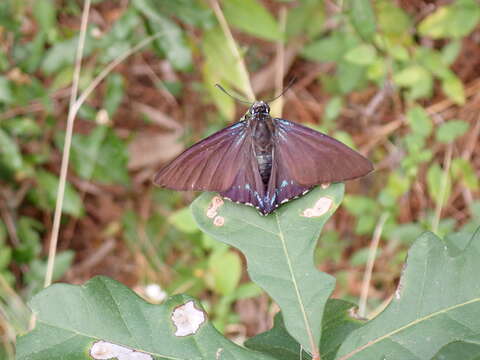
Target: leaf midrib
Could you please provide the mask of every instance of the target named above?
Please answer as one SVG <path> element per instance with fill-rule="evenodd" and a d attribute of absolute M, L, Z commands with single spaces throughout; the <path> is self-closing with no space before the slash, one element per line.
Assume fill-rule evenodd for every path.
<path fill-rule="evenodd" d="M 294 286 L 295 292 L 299 305 L 302 315 L 306 330 L 311 346 L 315 346 L 316 342 L 313 336 L 311 327 L 308 321 L 308 319 L 303 302 L 296 279 L 294 274 L 292 265 L 281 227 L 278 215 L 275 212 L 275 216 L 279 232 L 278 235 L 281 241 L 288 267 L 292 282 Z M 309 350 L 314 353 L 315 349 L 313 348 Z"/>
<path fill-rule="evenodd" d="M 478 297 L 468 301 L 454 305 L 419 318 L 397 329 L 375 339 L 370 341 L 358 348 L 345 355 L 337 360 L 346 360 L 350 358 L 354 355 L 385 339 L 386 339 L 402 331 L 434 317 L 443 314 L 447 313 L 460 307 L 468 305 L 476 302 L 480 302 L 480 297 Z"/>

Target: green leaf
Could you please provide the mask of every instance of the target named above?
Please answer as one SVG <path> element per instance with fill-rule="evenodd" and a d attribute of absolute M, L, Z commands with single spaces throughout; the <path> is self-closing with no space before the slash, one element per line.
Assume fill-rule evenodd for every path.
<path fill-rule="evenodd" d="M 351 64 L 341 60 L 337 67 L 337 78 L 339 89 L 342 94 L 346 94 L 356 90 L 361 89 L 365 85 L 366 81 L 366 68 L 362 66 Z"/>
<path fill-rule="evenodd" d="M 361 326 L 361 322 L 351 317 L 348 311 L 356 306 L 352 303 L 338 299 L 329 299 L 326 305 L 324 315 L 322 322 L 322 337 L 320 345 L 321 355 L 323 360 L 334 360 L 336 352 L 343 341 L 351 332 Z M 272 329 L 247 340 L 244 345 L 248 348 L 266 353 L 283 360 L 298 360 L 300 359 L 307 360 L 312 358 L 303 351 L 299 343 L 289 335 L 285 327 L 282 314 L 278 313 L 274 319 L 274 324 Z"/>
<path fill-rule="evenodd" d="M 151 0 L 133 0 L 132 5 L 146 17 L 153 33 L 160 33 L 163 35 L 155 40 L 155 44 L 167 58 L 174 68 L 181 70 L 189 70 L 192 65 L 192 56 L 181 28 L 174 22 L 160 12 L 155 1 Z"/>
<path fill-rule="evenodd" d="M 11 170 L 16 171 L 21 169 L 23 163 L 19 148 L 15 141 L 12 140 L 7 133 L 0 129 L 0 169 L 2 164 Z"/>
<path fill-rule="evenodd" d="M 437 354 L 431 360 L 455 360 L 459 359 L 466 360 L 478 360 L 480 356 L 480 340 L 472 340 L 470 341 L 455 341 L 448 344 L 441 348 Z"/>
<path fill-rule="evenodd" d="M 347 51 L 359 44 L 358 39 L 348 34 L 337 31 L 330 35 L 313 42 L 309 44 L 303 49 L 302 54 L 305 58 L 315 61 L 334 62 L 339 62 Z"/>
<path fill-rule="evenodd" d="M 39 292 L 44 288 L 44 281 L 47 268 L 47 261 L 43 261 L 37 258 L 35 258 L 30 262 L 29 267 L 29 272 L 25 276 L 25 280 L 27 284 L 28 291 L 30 296 Z M 52 276 L 52 280 L 55 281 L 59 280 L 66 272 L 71 266 L 74 258 L 74 252 L 70 250 L 66 250 L 57 253 L 54 263 L 54 267 Z"/>
<path fill-rule="evenodd" d="M 283 36 L 275 19 L 257 0 L 229 0 L 222 3 L 224 14 L 229 24 L 231 24 L 238 29 L 255 36 L 269 40 L 281 40 Z"/>
<path fill-rule="evenodd" d="M 21 263 L 30 263 L 34 258 L 40 254 L 41 248 L 41 240 L 39 232 L 43 230 L 43 224 L 32 218 L 24 216 L 21 216 L 17 223 L 17 233 L 20 244 L 14 248 L 13 256 L 16 262 Z"/>
<path fill-rule="evenodd" d="M 130 359 L 187 359 L 210 360 L 219 358 L 241 360 L 275 360 L 272 357 L 240 347 L 222 336 L 211 324 L 199 303 L 190 297 L 183 295 L 173 296 L 162 305 L 153 305 L 146 302 L 125 286 L 113 280 L 103 277 L 96 277 L 82 286 L 55 284 L 42 291 L 31 300 L 30 306 L 36 315 L 36 323 L 33 331 L 17 339 L 17 349 L 16 360 L 54 360 L 91 358 L 91 351 L 97 349 L 102 345 L 105 351 L 114 351 L 101 354 L 116 358 L 120 352 L 128 353 Z M 189 320 L 196 326 L 188 327 Z"/>
<path fill-rule="evenodd" d="M 442 89 L 445 94 L 454 102 L 459 105 L 463 105 L 465 102 L 465 96 L 463 83 L 461 81 L 456 75 L 452 74 L 444 79 L 443 78 L 442 85 Z"/>
<path fill-rule="evenodd" d="M 442 185 L 444 177 L 444 173 L 442 169 L 438 163 L 433 163 L 429 168 L 427 172 L 427 182 L 429 194 L 432 199 L 437 204 L 441 200 L 442 192 Z M 447 181 L 443 200 L 443 204 L 447 202 L 450 196 L 451 190 L 451 180 L 447 173 Z"/>
<path fill-rule="evenodd" d="M 376 50 L 372 45 L 368 44 L 362 44 L 351 49 L 344 55 L 344 59 L 349 62 L 353 64 L 362 65 L 367 65 L 371 64 L 375 61 L 376 57 Z"/>
<path fill-rule="evenodd" d="M 269 216 L 263 217 L 253 208 L 228 202 L 210 193 L 203 194 L 192 205 L 193 216 L 201 229 L 213 238 L 238 248 L 247 257 L 249 277 L 270 294 L 279 305 L 284 316 L 286 327 L 291 335 L 307 350 L 311 350 L 309 338 L 318 344 L 320 339 L 320 327 L 324 305 L 334 286 L 333 278 L 317 271 L 313 263 L 314 251 L 318 236 L 324 224 L 339 204 L 343 196 L 344 184 L 338 183 L 324 189 L 317 187 L 308 194 L 296 200 L 282 206 Z"/>
<path fill-rule="evenodd" d="M 448 6 L 439 7 L 437 10 L 422 20 L 418 27 L 420 35 L 427 36 L 435 39 L 444 38 L 454 38 L 458 39 L 467 35 L 474 29 L 480 19 L 480 5 L 474 0 L 459 0 Z"/>
<path fill-rule="evenodd" d="M 324 3 L 316 0 L 308 0 L 302 2 L 300 5 L 289 9 L 287 18 L 286 31 L 287 36 L 290 38 L 301 35 L 306 34 L 307 38 L 311 39 L 317 36 L 323 30 L 325 19 Z"/>
<path fill-rule="evenodd" d="M 58 176 L 46 171 L 40 170 L 36 174 L 37 185 L 30 193 L 32 200 L 41 208 L 47 211 L 53 211 L 55 207 L 59 182 Z M 67 182 L 65 188 L 65 192 L 63 206 L 63 212 L 78 218 L 84 214 L 84 210 L 82 200 L 73 186 Z"/>
<path fill-rule="evenodd" d="M 197 233 L 199 230 L 198 226 L 197 226 L 189 208 L 186 207 L 176 211 L 168 217 L 169 222 L 175 226 L 179 230 L 185 233 L 190 234 Z"/>
<path fill-rule="evenodd" d="M 286 330 L 281 312 L 280 312 L 275 315 L 272 329 L 248 339 L 244 344 L 247 348 L 270 355 L 277 359 L 288 360 L 310 360 L 311 356 L 304 351 L 301 346 Z"/>
<path fill-rule="evenodd" d="M 388 36 L 396 40 L 403 39 L 408 36 L 409 31 L 412 25 L 412 21 L 409 15 L 402 9 L 396 6 L 395 3 L 389 0 L 375 0 L 374 2 L 377 15 L 377 25 L 379 32 Z"/>
<path fill-rule="evenodd" d="M 9 80 L 4 76 L 0 76 L 0 103 L 10 103 L 13 101 L 13 97 L 11 84 Z"/>
<path fill-rule="evenodd" d="M 213 276 L 214 287 L 215 291 L 225 296 L 232 294 L 239 283 L 242 272 L 242 265 L 241 260 L 238 254 L 234 252 L 222 250 L 213 252 L 208 261 L 209 270 Z"/>
<path fill-rule="evenodd" d="M 77 49 L 78 40 L 78 36 L 65 40 L 57 42 L 50 48 L 47 51 L 41 64 L 41 68 L 46 75 L 53 75 L 66 66 L 74 63 L 75 54 Z M 87 32 L 84 49 L 83 56 L 84 57 L 89 55 L 93 49 L 93 42 Z"/>
<path fill-rule="evenodd" d="M 390 303 L 384 311 L 348 336 L 341 346 L 336 359 L 341 360 L 351 359 L 360 360 L 382 359 L 387 355 L 389 360 L 402 359 L 430 360 L 445 345 L 455 341 L 477 338 L 480 331 L 480 319 L 477 315 L 480 310 L 480 299 L 478 289 L 478 274 L 480 267 L 478 256 L 480 249 L 480 233 L 473 236 L 464 234 L 466 247 L 458 248 L 458 241 L 454 243 L 447 239 L 443 241 L 431 233 L 426 233 L 417 240 L 409 251 L 406 266 L 398 287 Z M 463 359 L 461 356 L 454 359 Z"/>
<path fill-rule="evenodd" d="M 431 135 L 433 129 L 433 125 L 432 121 L 426 111 L 420 106 L 416 105 L 408 110 L 407 115 L 406 113 L 406 118 L 410 127 L 414 133 L 419 135 L 425 138 Z"/>
<path fill-rule="evenodd" d="M 371 40 L 376 31 L 376 21 L 374 11 L 372 5 L 371 0 L 349 0 L 348 2 L 350 7 L 349 16 L 352 24 L 357 32 L 363 39 L 367 40 Z"/>
<path fill-rule="evenodd" d="M 422 66 L 416 65 L 411 65 L 404 69 L 399 72 L 394 74 L 394 80 L 397 85 L 402 86 L 411 86 L 415 85 L 422 80 L 426 71 Z"/>
<path fill-rule="evenodd" d="M 243 75 L 240 64 L 230 50 L 227 39 L 219 27 L 215 27 L 203 34 L 202 50 L 206 60 L 203 73 L 208 90 L 215 103 L 225 117 L 229 119 L 233 117 L 235 111 L 234 100 L 219 91 L 213 84 L 220 83 L 241 90 L 244 97 L 248 95 L 247 89 L 249 85 Z"/>
<path fill-rule="evenodd" d="M 71 160 L 74 168 L 78 175 L 87 180 L 95 180 L 102 183 L 109 184 L 119 184 L 128 185 L 130 180 L 127 168 L 128 160 L 128 153 L 125 142 L 116 135 L 110 127 L 104 125 L 99 125 L 89 135 L 74 134 L 72 141 Z M 55 140 L 58 147 L 62 150 L 64 138 L 62 133 L 59 133 Z"/>
<path fill-rule="evenodd" d="M 456 158 L 452 160 L 451 169 L 453 176 L 454 177 L 463 181 L 465 185 L 471 190 L 479 190 L 479 180 L 472 165 L 468 160 L 461 158 Z"/>
<path fill-rule="evenodd" d="M 122 101 L 124 95 L 125 89 L 125 83 L 123 77 L 117 73 L 113 73 L 107 78 L 106 83 L 106 91 L 103 105 L 107 112 L 111 118 L 115 113 Z"/>
<path fill-rule="evenodd" d="M 454 120 L 449 120 L 443 123 L 437 127 L 436 132 L 436 138 L 438 142 L 445 143 L 450 143 L 454 141 L 459 137 L 463 135 L 468 131 L 469 127 L 469 123 L 463 120 L 453 119 Z"/>
<path fill-rule="evenodd" d="M 55 27 L 56 23 L 56 7 L 53 0 L 45 0 L 41 1 L 37 1 L 33 3 L 33 9 L 32 13 L 36 20 L 41 30 L 46 33 L 50 31 L 51 29 Z"/>
<path fill-rule="evenodd" d="M 462 42 L 458 40 L 456 41 L 455 41 L 451 40 L 441 51 L 441 55 L 443 60 L 445 64 L 450 65 L 455 61 L 459 54 L 461 50 L 462 46 Z"/>

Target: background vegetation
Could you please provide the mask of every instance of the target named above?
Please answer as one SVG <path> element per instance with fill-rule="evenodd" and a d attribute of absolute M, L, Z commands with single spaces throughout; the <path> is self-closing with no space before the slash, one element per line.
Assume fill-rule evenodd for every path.
<path fill-rule="evenodd" d="M 319 268 L 337 277 L 336 297 L 359 301 L 372 237 L 380 239 L 365 314 L 370 317 L 379 312 L 395 290 L 408 245 L 424 230 L 431 230 L 442 237 L 456 230 L 474 232 L 480 221 L 478 158 L 480 67 L 480 6 L 476 0 L 436 1 L 379 0 L 323 1 L 223 0 L 221 6 L 245 60 L 256 97 L 269 98 L 280 88 L 278 76 L 283 65 L 286 80 L 295 75 L 297 82 L 283 98 L 285 117 L 311 126 L 332 135 L 363 152 L 376 164 L 376 172 L 364 179 L 348 184 L 344 204 L 326 226 L 315 256 Z M 55 277 L 71 283 L 81 283 L 96 274 L 108 275 L 130 286 L 151 299 L 182 292 L 201 298 L 215 325 L 231 337 L 241 339 L 269 328 L 275 307 L 245 275 L 243 258 L 235 251 L 210 239 L 197 228 L 187 207 L 195 195 L 153 188 L 150 179 L 156 170 L 190 144 L 238 119 L 246 109 L 212 87 L 217 81 L 248 98 L 246 79 L 236 64 L 235 53 L 211 10 L 215 2 L 187 0 L 170 1 L 136 0 L 126 1 L 96 0 L 91 9 L 79 89 L 84 89 L 107 65 L 151 34 L 161 33 L 157 39 L 117 67 L 81 108 L 75 126 Z M 81 1 L 1 1 L 0 5 L 0 323 L 1 355 L 12 356 L 15 333 L 27 331 L 30 315 L 24 302 L 42 288 L 54 207 L 82 5 Z"/>

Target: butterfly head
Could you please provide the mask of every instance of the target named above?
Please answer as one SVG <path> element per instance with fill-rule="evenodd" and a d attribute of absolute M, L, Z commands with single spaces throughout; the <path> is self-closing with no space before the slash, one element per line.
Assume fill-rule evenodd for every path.
<path fill-rule="evenodd" d="M 267 115 L 270 113 L 270 109 L 269 105 L 265 102 L 263 101 L 257 101 L 250 107 L 250 111 L 251 115 Z"/>

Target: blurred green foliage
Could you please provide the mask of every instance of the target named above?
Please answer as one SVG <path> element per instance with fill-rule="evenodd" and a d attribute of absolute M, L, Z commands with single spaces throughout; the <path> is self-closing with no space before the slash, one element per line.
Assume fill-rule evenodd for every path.
<path fill-rule="evenodd" d="M 435 208 L 442 197 L 444 208 L 460 193 L 479 192 L 478 169 L 460 150 L 453 151 L 450 169 L 443 167 L 446 147 L 459 145 L 461 137 L 472 131 L 473 124 L 459 112 L 447 117 L 433 113 L 428 106 L 442 98 L 458 106 L 466 105 L 465 79 L 460 78 L 452 66 L 464 50 L 464 41 L 477 27 L 480 17 L 480 6 L 476 0 L 456 0 L 431 8 L 419 19 L 392 0 L 356 0 L 332 1 L 328 6 L 321 0 L 276 1 L 264 3 L 259 0 L 225 0 L 221 2 L 227 21 L 240 40 L 240 51 L 249 66 L 266 64 L 277 42 L 298 46 L 297 64 L 332 65 L 331 70 L 316 76 L 314 84 L 321 90 L 324 113 L 318 115 L 319 123 L 313 125 L 355 147 L 356 135 L 342 124 L 343 110 L 350 107 L 355 95 L 365 92 L 396 98 L 401 108 L 392 105 L 387 121 L 379 125 L 400 122 L 395 131 L 389 132 L 383 146 L 374 147 L 368 156 L 381 166 L 367 181 L 362 195 L 348 193 L 343 204 L 351 227 L 347 230 L 329 229 L 323 236 L 316 254 L 317 264 L 347 262 L 354 268 L 362 268 L 366 261 L 366 244 L 354 246 L 354 239 L 370 238 L 382 214 L 389 215 L 382 234 L 387 249 L 377 256 L 390 256 L 391 271 L 399 271 L 406 248 L 420 232 L 432 229 Z M 82 2 L 46 0 L 42 1 L 3 0 L 0 5 L 0 200 L 3 209 L 0 224 L 0 276 L 25 297 L 40 289 L 45 267 L 44 241 L 50 233 L 50 220 L 57 195 L 59 160 L 64 140 L 65 94 L 71 84 Z M 77 179 L 67 184 L 64 207 L 64 223 L 85 219 L 89 211 L 82 181 L 92 182 L 108 192 L 108 186 L 123 189 L 128 199 L 117 222 L 102 224 L 106 233 L 122 237 L 130 250 L 145 257 L 148 267 L 159 273 L 176 253 L 172 273 L 162 284 L 169 294 L 181 291 L 195 296 L 207 292 L 206 308 L 214 307 L 213 322 L 222 329 L 240 319 L 230 309 L 235 300 L 259 295 L 259 290 L 253 283 L 241 281 L 243 260 L 237 252 L 213 241 L 198 230 L 181 195 L 164 190 L 153 189 L 153 211 L 147 219 L 139 215 L 134 204 L 141 186 L 132 181 L 132 171 L 128 168 L 130 143 L 136 138 L 136 124 L 118 131 L 123 120 L 122 104 L 129 103 L 128 93 L 135 85 L 134 65 L 113 71 L 80 111 L 81 131 L 76 131 L 72 141 L 70 179 Z M 207 1 L 197 0 L 160 1 L 132 0 L 125 6 L 109 0 L 95 0 L 96 16 L 112 15 L 100 21 L 92 20 L 88 27 L 80 85 L 81 91 L 112 61 L 150 34 L 162 34 L 141 56 L 168 64 L 176 79 L 156 79 L 157 91 L 165 91 L 183 107 L 188 107 L 194 93 L 197 108 L 209 109 L 195 120 L 209 122 L 205 135 L 236 119 L 235 101 L 215 89 L 214 83 L 222 83 L 244 98 L 248 95 L 247 86 L 228 41 Z M 457 229 L 473 232 L 480 220 L 480 201 L 471 201 L 458 217 L 444 216 L 436 230 L 441 237 Z M 59 254 L 57 278 L 70 268 L 74 255 L 71 251 Z M 413 212 L 406 208 L 409 197 L 419 197 L 419 191 L 424 200 Z M 285 6 L 287 14 L 285 34 L 281 31 L 278 9 Z M 357 121 L 367 137 L 375 125 Z M 183 139 L 188 144 L 199 139 L 187 130 Z M 15 233 L 5 225 L 13 220 Z M 339 287 L 346 285 L 339 271 Z"/>

